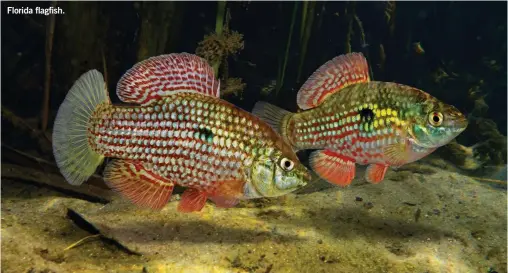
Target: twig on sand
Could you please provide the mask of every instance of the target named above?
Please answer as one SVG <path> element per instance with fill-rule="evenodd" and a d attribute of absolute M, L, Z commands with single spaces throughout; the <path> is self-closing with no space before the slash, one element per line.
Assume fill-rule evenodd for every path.
<path fill-rule="evenodd" d="M 81 243 L 82 242 L 88 239 L 93 238 L 99 237 L 103 235 L 99 233 L 100 234 L 90 235 L 85 237 L 70 245 L 63 250 L 66 251 L 75 247 Z"/>

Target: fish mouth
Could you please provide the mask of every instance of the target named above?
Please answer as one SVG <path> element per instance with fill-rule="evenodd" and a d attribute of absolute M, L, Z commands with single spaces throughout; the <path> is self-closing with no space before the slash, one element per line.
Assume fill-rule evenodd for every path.
<path fill-rule="evenodd" d="M 456 120 L 454 123 L 453 129 L 452 127 L 454 133 L 460 133 L 464 131 L 467 127 L 469 123 L 468 119 L 464 117 L 464 118 Z"/>

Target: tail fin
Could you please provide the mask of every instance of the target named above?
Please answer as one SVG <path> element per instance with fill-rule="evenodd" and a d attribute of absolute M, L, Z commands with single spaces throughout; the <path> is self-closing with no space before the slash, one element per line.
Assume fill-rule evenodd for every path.
<path fill-rule="evenodd" d="M 98 105 L 105 103 L 110 103 L 110 101 L 102 74 L 96 70 L 91 70 L 82 75 L 74 84 L 69 91 L 59 109 L 54 123 L 52 139 L 54 156 L 60 171 L 69 183 L 73 185 L 80 185 L 92 175 L 93 175 L 97 167 L 102 163 L 104 156 L 95 152 L 89 144 L 88 135 L 88 127 L 90 119 Z"/>
<path fill-rule="evenodd" d="M 290 112 L 279 107 L 266 102 L 261 101 L 256 103 L 252 111 L 252 113 L 268 124 L 279 134 L 283 137 L 286 142 L 288 140 L 287 131 L 287 125 L 290 117 L 294 114 Z"/>

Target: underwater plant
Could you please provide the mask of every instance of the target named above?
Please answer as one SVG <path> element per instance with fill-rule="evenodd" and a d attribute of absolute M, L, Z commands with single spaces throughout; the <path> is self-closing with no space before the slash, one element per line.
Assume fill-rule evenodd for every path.
<path fill-rule="evenodd" d="M 228 64 L 228 57 L 236 54 L 244 48 L 243 35 L 236 31 L 231 31 L 229 27 L 230 15 L 229 8 L 226 12 L 226 1 L 219 1 L 216 19 L 216 23 L 215 32 L 210 34 L 205 35 L 203 40 L 199 42 L 195 52 L 199 56 L 205 59 L 213 67 L 215 75 L 223 81 L 221 88 L 221 94 L 226 95 L 230 94 L 241 95 L 246 85 L 241 78 L 234 78 L 229 81 Z"/>

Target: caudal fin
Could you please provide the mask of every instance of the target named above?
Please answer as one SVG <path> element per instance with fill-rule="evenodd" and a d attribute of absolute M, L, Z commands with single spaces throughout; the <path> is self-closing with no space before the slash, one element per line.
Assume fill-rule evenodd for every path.
<path fill-rule="evenodd" d="M 279 107 L 266 102 L 261 101 L 256 103 L 252 111 L 253 114 L 258 117 L 272 127 L 276 132 L 282 136 L 287 140 L 287 131 L 286 131 L 288 119 L 294 114 L 290 112 Z"/>
<path fill-rule="evenodd" d="M 88 127 L 91 118 L 98 105 L 106 103 L 109 105 L 110 101 L 102 74 L 96 70 L 90 70 L 81 76 L 74 84 L 67 94 L 59 109 L 54 123 L 52 139 L 53 151 L 56 162 L 61 172 L 68 182 L 73 185 L 80 185 L 90 177 L 95 171 L 98 166 L 102 163 L 104 156 L 95 152 L 89 144 L 88 135 Z"/>

